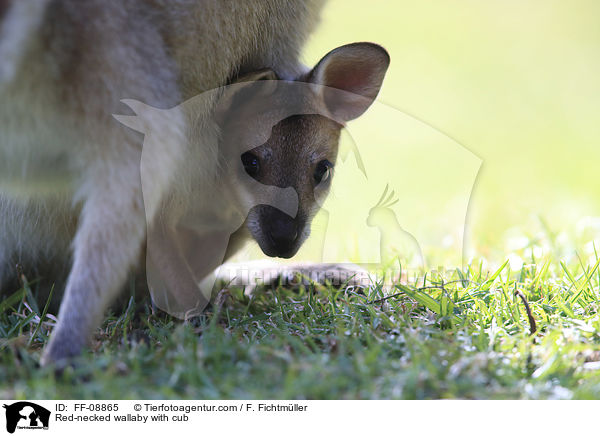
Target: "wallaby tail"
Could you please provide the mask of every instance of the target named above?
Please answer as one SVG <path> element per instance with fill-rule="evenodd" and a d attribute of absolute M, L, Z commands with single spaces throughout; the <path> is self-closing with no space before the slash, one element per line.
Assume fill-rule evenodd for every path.
<path fill-rule="evenodd" d="M 42 24 L 44 16 L 49 0 L 0 0 L 0 88 L 13 79 L 19 68 L 21 61 L 33 38 Z"/>

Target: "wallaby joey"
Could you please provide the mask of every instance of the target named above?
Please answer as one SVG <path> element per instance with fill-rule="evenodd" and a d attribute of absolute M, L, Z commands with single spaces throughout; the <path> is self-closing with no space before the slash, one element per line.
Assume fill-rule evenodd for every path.
<path fill-rule="evenodd" d="M 108 2 L 100 0 L 9 0 L 0 3 L 0 167 L 0 290 L 5 291 L 18 263 L 26 269 L 53 274 L 51 281 L 60 280 L 60 271 L 68 271 L 56 326 L 41 359 L 44 364 L 61 363 L 81 352 L 102 320 L 103 312 L 123 288 L 129 273 L 149 265 L 148 285 L 169 289 L 169 301 L 162 302 L 182 317 L 190 308 L 202 308 L 193 290 L 245 241 L 254 239 L 267 256 L 289 258 L 295 254 L 309 234 L 311 220 L 331 185 L 340 131 L 345 123 L 361 115 L 376 98 L 389 64 L 388 52 L 374 43 L 356 43 L 338 47 L 324 56 L 311 70 L 298 62 L 300 47 L 316 23 L 321 6 L 321 1 L 251 1 L 247 2 L 195 0 Z M 270 108 L 256 109 L 268 102 L 285 106 L 287 98 L 281 87 L 297 85 L 304 87 L 295 109 L 265 120 Z"/>

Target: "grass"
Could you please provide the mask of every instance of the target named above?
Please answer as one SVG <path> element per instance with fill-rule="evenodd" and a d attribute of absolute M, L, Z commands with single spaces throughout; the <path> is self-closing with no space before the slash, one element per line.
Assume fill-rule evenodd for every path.
<path fill-rule="evenodd" d="M 527 265 L 517 271 L 474 262 L 467 268 L 427 276 L 427 283 L 390 289 L 373 286 L 362 295 L 326 288 L 317 290 L 263 289 L 250 299 L 234 288 L 217 314 L 214 307 L 189 324 L 152 311 L 148 301 L 127 301 L 106 318 L 92 349 L 60 377 L 36 365 L 55 318 L 34 297 L 35 289 L 4 289 L 0 301 L 0 397 L 5 398 L 493 398 L 600 398 L 600 347 L 599 326 L 600 270 L 594 250 L 580 250 L 583 260 L 571 257 L 574 242 L 600 240 L 600 190 L 597 180 L 597 164 L 600 154 L 597 109 L 600 92 L 597 19 L 600 2 L 547 2 L 543 9 L 516 2 L 470 2 L 467 9 L 448 2 L 393 2 L 393 6 L 364 7 L 363 1 L 329 1 L 319 27 L 310 39 L 304 58 L 310 66 L 335 46 L 355 41 L 373 41 L 385 46 L 393 58 L 379 99 L 451 135 L 484 160 L 470 204 L 474 252 L 495 261 L 515 252 Z M 372 153 L 374 169 L 369 176 L 389 177 L 380 156 L 396 168 L 406 160 L 398 142 L 415 146 L 415 161 L 428 165 L 427 178 L 418 164 L 400 166 L 411 182 L 403 192 L 414 204 L 402 199 L 404 219 L 426 226 L 424 234 L 445 231 L 448 212 L 439 208 L 423 209 L 418 186 L 428 180 L 441 205 L 454 196 L 445 159 L 438 171 L 419 145 L 437 144 L 444 151 L 448 138 L 421 134 L 421 123 L 406 123 L 399 135 L 396 124 L 367 124 L 364 117 L 352 124 L 356 138 L 361 128 L 367 140 L 358 144 L 365 159 Z M 521 238 L 521 228 L 529 228 L 532 213 L 552 217 L 551 224 L 562 233 L 545 232 L 542 239 L 551 241 L 542 253 L 555 253 L 553 258 L 523 254 L 530 243 L 540 246 L 536 233 Z M 523 303 L 515 294 L 515 287 L 528 299 L 538 330 L 532 337 Z M 398 292 L 398 296 L 376 303 L 372 302 Z M 556 246 L 564 238 L 567 249 Z"/>
<path fill-rule="evenodd" d="M 55 318 L 36 305 L 28 285 L 0 302 L 0 397 L 36 399 L 73 398 L 97 399 L 174 398 L 215 399 L 387 399 L 476 398 L 503 399 L 540 398 L 600 399 L 600 270 L 598 263 L 569 265 L 547 258 L 527 264 L 518 271 L 511 271 L 508 261 L 494 271 L 487 271 L 478 263 L 465 269 L 428 274 L 426 283 L 398 285 L 392 288 L 373 285 L 363 293 L 325 287 L 294 290 L 282 288 L 260 290 L 250 298 L 235 288 L 221 294 L 224 304 L 210 308 L 203 316 L 190 322 L 181 322 L 161 313 L 154 313 L 149 303 L 132 299 L 120 309 L 110 314 L 95 338 L 93 349 L 60 376 L 36 364 Z M 520 290 L 529 302 L 538 330 L 531 336 L 525 306 L 514 290 Z"/>

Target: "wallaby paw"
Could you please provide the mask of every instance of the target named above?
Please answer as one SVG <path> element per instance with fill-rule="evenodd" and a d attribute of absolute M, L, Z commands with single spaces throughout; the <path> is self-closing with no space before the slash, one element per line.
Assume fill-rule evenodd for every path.
<path fill-rule="evenodd" d="M 59 337 L 52 336 L 49 344 L 45 347 L 39 364 L 43 367 L 51 366 L 60 371 L 73 364 L 75 358 L 79 356 L 86 345 L 80 341 L 72 340 L 74 339 L 63 340 Z"/>

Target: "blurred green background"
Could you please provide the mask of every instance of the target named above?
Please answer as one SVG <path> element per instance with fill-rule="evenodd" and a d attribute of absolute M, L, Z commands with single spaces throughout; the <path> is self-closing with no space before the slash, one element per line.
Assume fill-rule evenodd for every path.
<path fill-rule="evenodd" d="M 597 172 L 600 154 L 600 1 L 499 0 L 445 1 L 385 1 L 331 0 L 325 8 L 320 25 L 307 44 L 304 55 L 305 64 L 313 65 L 330 49 L 349 42 L 368 41 L 379 43 L 389 51 L 392 61 L 380 97 L 381 102 L 415 118 L 412 125 L 418 130 L 420 119 L 433 131 L 441 132 L 459 143 L 483 161 L 469 202 L 465 237 L 466 259 L 482 256 L 494 263 L 502 261 L 510 252 L 545 254 L 570 257 L 575 247 L 589 255 L 593 253 L 593 241 L 600 233 L 600 189 Z M 423 224 L 421 231 L 436 232 L 436 226 L 441 227 L 451 207 L 427 214 L 408 199 L 400 210 L 406 220 Z M 433 168 L 425 178 L 440 186 L 426 201 L 437 202 L 456 194 L 443 183 L 463 171 L 458 158 L 446 170 Z M 382 131 L 391 133 L 398 129 L 410 140 L 411 123 L 382 122 L 367 115 L 349 128 L 370 135 Z M 400 146 L 397 155 L 385 149 L 384 161 L 397 161 L 398 171 L 407 172 L 418 184 L 404 186 L 400 195 L 410 197 L 410 192 L 422 191 L 422 167 L 400 157 Z M 454 241 L 451 249 L 460 249 L 460 241 Z M 444 262 L 444 257 L 435 257 L 433 263 Z M 344 228 L 336 227 L 334 231 L 345 233 Z M 439 134 L 440 142 L 450 140 Z M 424 150 L 421 160 L 428 158 Z"/>

